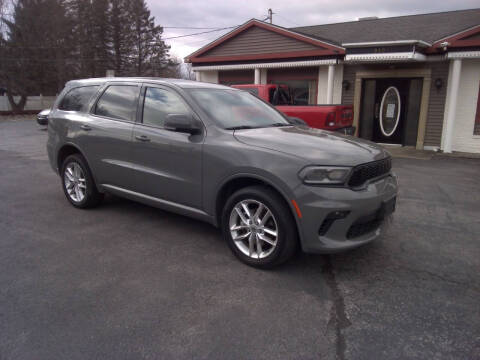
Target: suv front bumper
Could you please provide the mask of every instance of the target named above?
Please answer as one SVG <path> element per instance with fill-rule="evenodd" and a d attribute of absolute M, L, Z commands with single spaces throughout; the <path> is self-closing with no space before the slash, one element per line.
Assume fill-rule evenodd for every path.
<path fill-rule="evenodd" d="M 372 241 L 380 235 L 384 219 L 394 210 L 397 193 L 397 180 L 395 175 L 391 173 L 387 176 L 369 183 L 361 190 L 353 190 L 348 188 L 312 186 L 301 185 L 295 189 L 295 195 L 303 217 L 299 220 L 301 235 L 302 248 L 305 252 L 318 253 L 332 253 L 351 249 Z"/>

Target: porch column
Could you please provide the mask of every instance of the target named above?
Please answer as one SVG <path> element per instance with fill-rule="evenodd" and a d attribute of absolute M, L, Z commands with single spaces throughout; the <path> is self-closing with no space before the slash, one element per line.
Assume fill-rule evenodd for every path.
<path fill-rule="evenodd" d="M 199 82 L 201 81 L 201 72 L 199 71 L 195 71 L 195 77 L 196 81 L 200 81 Z"/>
<path fill-rule="evenodd" d="M 261 69 L 260 72 L 260 84 L 267 84 L 267 71 L 269 70 L 265 69 Z"/>
<path fill-rule="evenodd" d="M 334 81 L 335 66 L 336 65 L 329 65 L 328 68 L 327 87 L 327 99 L 326 103 L 329 104 L 333 104 Z"/>
<path fill-rule="evenodd" d="M 457 101 L 459 86 L 461 71 L 462 63 L 462 59 L 454 59 L 452 63 L 451 72 L 452 70 L 451 81 L 449 84 L 449 88 L 447 91 L 447 103 L 448 111 L 446 115 L 445 134 L 443 151 L 446 153 L 452 153 L 452 141 L 454 129 L 454 125 L 456 113 Z"/>
<path fill-rule="evenodd" d="M 254 71 L 254 84 L 260 84 L 261 82 L 261 69 L 259 68 L 255 68 Z"/>

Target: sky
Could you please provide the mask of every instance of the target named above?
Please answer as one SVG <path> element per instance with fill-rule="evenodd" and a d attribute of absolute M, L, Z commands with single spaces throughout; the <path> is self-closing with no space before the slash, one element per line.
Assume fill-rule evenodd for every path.
<path fill-rule="evenodd" d="M 273 23 L 285 27 L 292 27 L 351 21 L 355 21 L 360 17 L 371 16 L 386 17 L 464 9 L 479 8 L 480 4 L 478 0 L 333 0 L 239 0 L 146 0 L 152 14 L 155 18 L 155 23 L 164 27 L 163 38 L 167 38 L 211 30 L 209 29 L 174 29 L 170 27 L 222 28 L 239 25 L 252 18 L 263 20 L 267 17 L 267 12 L 270 7 L 274 11 Z M 193 52 L 224 34 L 232 29 L 188 37 L 165 40 L 171 47 L 170 54 L 182 58 Z"/>

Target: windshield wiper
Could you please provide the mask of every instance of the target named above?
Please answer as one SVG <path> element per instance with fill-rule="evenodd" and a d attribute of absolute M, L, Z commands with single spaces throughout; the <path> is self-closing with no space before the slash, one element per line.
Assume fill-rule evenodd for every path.
<path fill-rule="evenodd" d="M 236 126 L 224 128 L 227 130 L 234 130 L 249 129 L 253 129 L 254 127 L 246 125 L 239 125 L 241 126 Z"/>
<path fill-rule="evenodd" d="M 287 123 L 272 123 L 274 124 L 270 124 L 266 127 L 277 127 L 290 126 L 293 124 Z"/>
<path fill-rule="evenodd" d="M 263 126 L 255 126 L 243 125 L 228 127 L 224 129 L 228 130 L 233 130 L 250 129 L 263 128 L 272 127 L 276 127 L 291 126 L 291 124 L 287 123 L 275 123 L 271 124 Z"/>

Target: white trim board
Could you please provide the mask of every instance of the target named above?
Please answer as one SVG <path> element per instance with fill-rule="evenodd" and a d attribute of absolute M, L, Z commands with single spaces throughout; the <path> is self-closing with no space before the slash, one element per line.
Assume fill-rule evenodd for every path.
<path fill-rule="evenodd" d="M 425 47 L 429 47 L 432 45 L 422 40 L 394 40 L 392 41 L 380 41 L 368 42 L 346 43 L 342 43 L 342 46 L 347 47 L 369 47 L 373 46 L 390 45 L 419 44 L 423 45 Z"/>
<path fill-rule="evenodd" d="M 237 64 L 221 65 L 196 66 L 192 67 L 192 71 L 201 71 L 224 70 L 257 69 L 258 68 L 262 69 L 275 68 L 281 68 L 304 67 L 309 67 L 325 65 L 333 65 L 341 62 L 336 59 L 325 59 L 323 60 L 316 60 L 296 61 L 288 62 L 266 63 Z"/>
<path fill-rule="evenodd" d="M 448 52 L 447 54 L 447 58 L 450 59 L 470 58 L 480 58 L 480 51 L 462 51 L 458 52 Z"/>
<path fill-rule="evenodd" d="M 426 56 L 422 54 L 418 53 L 410 52 L 396 52 L 394 53 L 387 53 L 365 54 L 348 54 L 344 57 L 346 62 L 373 62 L 396 61 L 426 61 Z"/>

